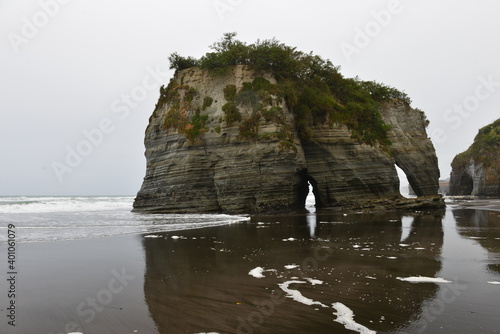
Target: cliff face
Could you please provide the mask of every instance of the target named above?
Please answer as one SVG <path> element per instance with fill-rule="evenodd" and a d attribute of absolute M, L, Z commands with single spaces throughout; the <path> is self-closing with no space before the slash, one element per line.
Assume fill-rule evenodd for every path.
<path fill-rule="evenodd" d="M 422 113 L 409 107 L 405 102 L 393 100 L 383 105 L 382 116 L 386 123 L 392 125 L 388 138 L 394 143 L 387 149 L 363 144 L 351 138 L 351 133 L 346 126 L 338 124 L 329 125 L 321 124 L 312 125 L 312 138 L 306 142 L 298 138 L 293 114 L 289 110 L 284 100 L 268 86 L 276 82 L 273 77 L 255 73 L 244 66 L 236 66 L 226 75 L 214 77 L 197 68 L 179 71 L 162 94 L 148 126 L 145 139 L 147 166 L 146 176 L 134 203 L 135 210 L 149 212 L 261 212 L 302 208 L 308 192 L 308 181 L 313 185 L 318 207 L 341 206 L 357 206 L 372 200 L 387 199 L 386 204 L 399 197 L 399 181 L 395 167 L 395 163 L 405 171 L 412 186 L 420 196 L 437 194 L 439 173 L 434 149 L 425 132 L 425 121 Z"/>
<path fill-rule="evenodd" d="M 484 196 L 500 196 L 500 119 L 479 130 L 478 134 L 469 149 L 455 157 L 452 163 L 452 169 L 450 177 L 450 189 L 448 195 L 455 196 L 461 195 Z"/>
<path fill-rule="evenodd" d="M 410 185 L 417 196 L 425 196 L 437 194 L 439 187 L 439 181 L 440 173 L 438 167 L 438 162 L 434 147 L 431 141 L 427 136 L 425 129 L 427 122 L 425 115 L 421 110 L 413 109 L 407 104 L 398 100 L 393 100 L 386 103 L 384 107 L 381 111 L 384 121 L 392 127 L 389 133 L 389 137 L 392 143 L 390 147 L 390 152 L 394 159 L 395 164 L 403 170 L 407 176 Z"/>

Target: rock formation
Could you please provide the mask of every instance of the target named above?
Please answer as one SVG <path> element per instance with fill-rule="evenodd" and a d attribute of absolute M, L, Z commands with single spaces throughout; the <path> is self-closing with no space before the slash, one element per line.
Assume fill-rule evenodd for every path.
<path fill-rule="evenodd" d="M 415 207 L 420 202 L 403 199 L 399 193 L 399 181 L 395 166 L 399 166 L 406 174 L 409 182 L 418 196 L 437 196 L 439 173 L 437 160 L 433 146 L 425 131 L 426 121 L 423 112 L 411 108 L 404 100 L 390 99 L 383 103 L 381 113 L 384 122 L 391 126 L 387 137 L 393 144 L 386 147 L 376 144 L 371 146 L 354 139 L 351 130 L 340 122 L 311 122 L 311 138 L 303 140 L 298 133 L 295 114 L 290 111 L 285 99 L 271 89 L 277 80 L 270 74 L 257 73 L 246 66 L 237 65 L 224 75 L 212 76 L 205 70 L 195 67 L 178 71 L 166 89 L 162 87 L 160 99 L 147 127 L 145 138 L 147 169 L 143 184 L 134 202 L 134 210 L 144 212 L 213 212 L 246 213 L 265 212 L 303 208 L 308 191 L 308 181 L 312 184 L 318 207 L 374 207 L 393 207 L 397 201 L 403 207 Z M 421 201 L 423 207 L 443 206 L 441 199 L 437 197 Z"/>
<path fill-rule="evenodd" d="M 455 196 L 465 195 L 480 196 L 492 196 L 496 197 L 500 196 L 500 118 L 494 122 L 480 129 L 474 140 L 474 143 L 464 152 L 456 156 L 452 162 L 452 169 L 450 177 L 450 189 L 448 195 Z"/>

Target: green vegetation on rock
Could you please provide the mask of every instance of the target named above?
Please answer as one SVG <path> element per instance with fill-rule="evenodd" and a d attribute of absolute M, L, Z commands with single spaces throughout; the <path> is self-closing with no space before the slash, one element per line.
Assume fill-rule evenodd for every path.
<path fill-rule="evenodd" d="M 207 96 L 205 97 L 204 98 L 202 109 L 202 111 L 204 111 L 211 106 L 213 102 L 213 98 Z"/>
<path fill-rule="evenodd" d="M 472 158 L 476 164 L 481 163 L 486 167 L 492 167 L 496 169 L 500 164 L 500 119 L 497 119 L 496 121 L 480 129 L 475 137 L 474 142 L 467 150 L 457 155 L 452 162 L 452 168 L 457 169 L 463 166 L 467 166 Z"/>
<path fill-rule="evenodd" d="M 242 120 L 242 116 L 234 102 L 229 102 L 222 106 L 222 110 L 224 111 L 225 115 L 225 121 L 228 126 L 232 126 L 233 122 L 238 122 Z"/>
<path fill-rule="evenodd" d="M 206 123 L 208 118 L 208 115 L 201 115 L 199 111 L 197 111 L 193 116 L 190 122 L 187 123 L 184 129 L 184 133 L 186 136 L 192 143 L 196 141 L 202 134 L 207 132 L 208 131 L 208 127 L 206 127 Z"/>
<path fill-rule="evenodd" d="M 167 88 L 162 86 L 160 89 L 160 98 L 155 108 L 155 112 L 166 103 L 170 103 L 170 108 L 167 113 L 163 125 L 163 129 L 174 129 L 180 133 L 184 134 L 192 144 L 203 134 L 209 130 L 206 124 L 209 115 L 201 115 L 199 108 L 193 108 L 193 99 L 199 94 L 194 88 L 187 85 L 176 85 L 175 81 L 171 81 Z M 196 109 L 193 114 L 192 109 Z M 191 118 L 188 114 L 192 114 Z"/>
<path fill-rule="evenodd" d="M 387 135 L 390 126 L 384 123 L 379 111 L 382 102 L 392 99 L 401 99 L 410 104 L 410 99 L 405 93 L 391 87 L 372 81 L 362 81 L 358 79 L 344 78 L 339 71 L 339 67 L 334 66 L 331 62 L 311 53 L 301 52 L 274 39 L 259 41 L 249 45 L 236 39 L 236 33 L 226 33 L 222 39 L 211 46 L 212 51 L 197 59 L 190 57 L 185 58 L 175 53 L 169 57 L 171 69 L 181 70 L 195 66 L 207 70 L 210 74 L 215 76 L 227 74 L 236 65 L 247 65 L 258 74 L 272 74 L 277 81 L 276 86 L 263 78 L 247 84 L 238 93 L 235 87 L 227 86 L 223 93 L 228 102 L 223 108 L 226 115 L 226 124 L 242 120 L 235 103 L 246 103 L 257 104 L 263 93 L 283 98 L 295 117 L 295 127 L 302 140 L 313 140 L 313 129 L 314 125 L 339 123 L 347 126 L 356 140 L 371 145 L 379 144 L 385 147 L 390 145 Z M 247 123 L 244 128 L 252 128 Z"/>
<path fill-rule="evenodd" d="M 233 102 L 235 98 L 237 91 L 237 89 L 235 85 L 227 85 L 224 89 L 224 96 L 227 102 Z"/>

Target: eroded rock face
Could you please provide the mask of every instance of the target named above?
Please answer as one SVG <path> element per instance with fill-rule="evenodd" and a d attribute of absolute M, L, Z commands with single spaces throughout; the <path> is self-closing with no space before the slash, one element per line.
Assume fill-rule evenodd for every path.
<path fill-rule="evenodd" d="M 202 70 L 193 68 L 178 72 L 161 98 L 147 128 L 145 140 L 147 164 L 146 176 L 134 203 L 135 211 L 176 213 L 185 212 L 208 212 L 253 213 L 303 208 L 308 191 L 308 181 L 313 185 L 318 207 L 343 206 L 362 206 L 362 202 L 384 198 L 388 203 L 399 196 L 399 181 L 395 167 L 396 163 L 407 173 L 409 181 L 419 195 L 437 195 L 439 172 L 433 146 L 427 137 L 422 113 L 399 101 L 387 103 L 382 114 L 386 123 L 394 126 L 389 135 L 393 144 L 388 151 L 360 143 L 351 138 L 350 132 L 344 125 L 318 125 L 313 127 L 313 141 L 301 142 L 295 129 L 294 117 L 283 100 L 272 92 L 264 94 L 260 91 L 252 90 L 251 83 L 262 78 L 244 66 L 237 66 L 226 76 L 212 77 Z M 270 83 L 275 83 L 273 76 L 264 76 Z"/>
<path fill-rule="evenodd" d="M 471 159 L 468 165 L 453 167 L 450 177 L 450 189 L 448 194 L 452 196 L 460 196 L 464 195 L 479 196 L 491 196 L 496 197 L 500 196 L 500 175 L 497 170 L 489 167 L 485 167 L 483 163 L 478 163 Z"/>
<path fill-rule="evenodd" d="M 473 143 L 468 150 L 456 156 L 452 163 L 452 169 L 450 177 L 450 187 L 448 195 L 455 196 L 467 195 L 478 196 L 489 196 L 496 197 L 500 196 L 500 119 L 480 129 Z"/>
<path fill-rule="evenodd" d="M 300 141 L 294 135 L 285 146 L 275 134 L 286 127 L 293 127 L 293 117 L 284 104 L 274 101 L 283 109 L 280 122 L 258 122 L 260 136 L 269 136 L 268 140 L 250 141 L 240 136 L 240 122 L 226 120 L 226 114 L 222 109 L 228 102 L 224 90 L 229 86 L 241 87 L 244 82 L 253 82 L 256 74 L 239 65 L 232 73 L 222 77 L 212 77 L 197 68 L 181 71 L 175 79 L 175 85 L 181 101 L 179 108 L 182 117 L 189 118 L 196 114 L 196 109 L 200 108 L 200 113 L 208 115 L 205 125 L 207 131 L 193 140 L 189 140 L 182 130 L 165 127 L 166 118 L 173 107 L 170 102 L 156 110 L 150 120 L 145 139 L 147 166 L 146 176 L 134 204 L 136 210 L 152 212 L 258 212 L 299 207 L 299 193 L 303 192 L 300 172 L 307 167 Z M 240 105 L 237 110 L 241 115 L 242 120 L 249 119 L 253 111 L 252 106 Z M 184 102 L 187 93 L 190 89 L 197 92 L 190 103 Z"/>
<path fill-rule="evenodd" d="M 396 165 L 402 169 L 407 176 L 409 183 L 417 196 L 428 196 L 437 194 L 439 187 L 439 181 L 440 174 L 438 166 L 438 162 L 434 147 L 425 130 L 427 123 L 425 115 L 422 111 L 413 109 L 403 101 L 395 100 L 386 103 L 384 107 L 381 111 L 385 123 L 392 126 L 389 135 L 392 144 L 389 149 L 394 159 Z"/>

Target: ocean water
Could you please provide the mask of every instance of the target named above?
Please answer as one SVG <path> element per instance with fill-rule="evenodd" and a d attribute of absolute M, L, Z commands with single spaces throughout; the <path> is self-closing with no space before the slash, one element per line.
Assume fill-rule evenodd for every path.
<path fill-rule="evenodd" d="M 160 214 L 150 215 L 131 212 L 134 197 L 30 197 L 21 196 L 17 197 L 0 197 L 0 244 L 5 244 L 7 240 L 6 228 L 8 224 L 14 224 L 17 231 L 16 242 L 37 242 L 70 240 L 134 234 L 162 232 L 219 226 L 249 219 L 247 217 L 218 214 L 174 214 L 164 215 Z"/>

